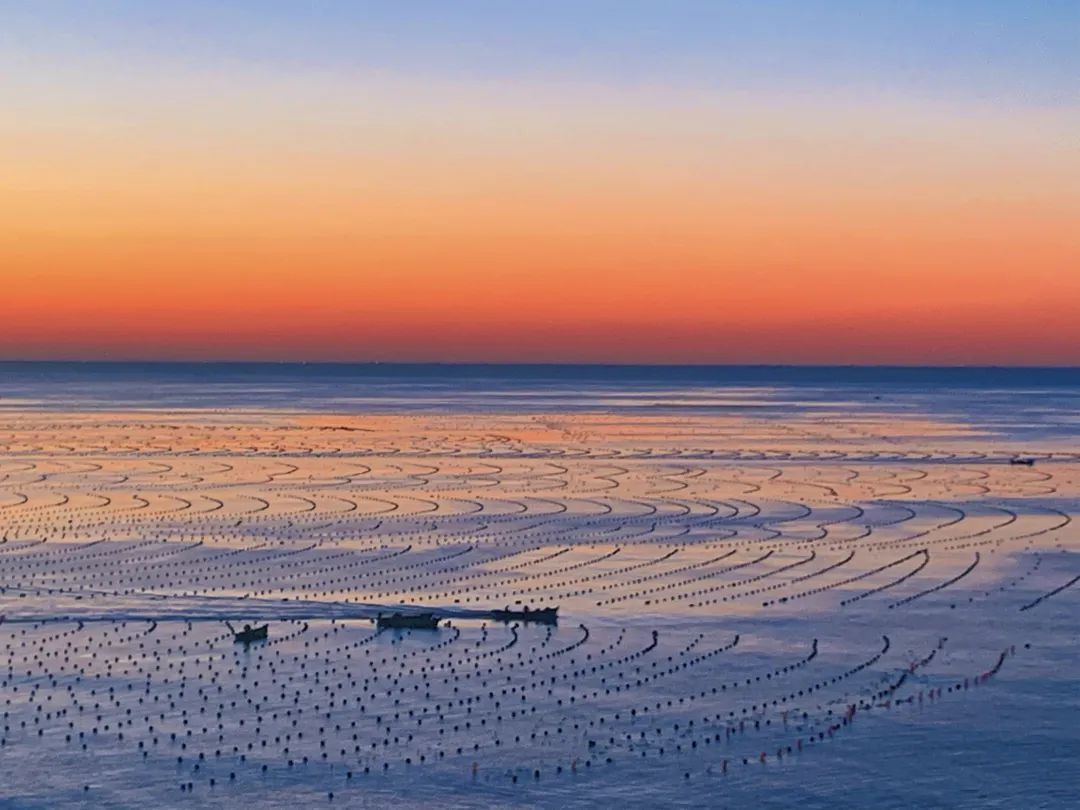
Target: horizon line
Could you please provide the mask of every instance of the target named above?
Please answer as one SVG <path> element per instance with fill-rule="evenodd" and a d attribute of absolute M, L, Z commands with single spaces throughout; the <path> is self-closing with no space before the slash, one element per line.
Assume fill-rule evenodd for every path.
<path fill-rule="evenodd" d="M 381 366 L 507 367 L 557 368 L 562 367 L 627 368 L 673 368 L 706 369 L 712 368 L 785 369 L 805 368 L 810 369 L 830 368 L 845 369 L 930 369 L 953 370 L 1043 370 L 1080 371 L 1080 363 L 1068 365 L 1029 363 L 1005 363 L 1001 364 L 965 363 L 880 363 L 732 362 L 701 363 L 697 362 L 672 362 L 668 363 L 611 361 L 525 361 L 521 362 L 472 360 L 328 360 L 206 359 L 121 359 L 103 358 L 85 359 L 54 358 L 44 359 L 14 358 L 0 358 L 0 365 L 182 365 L 227 366 L 256 365 L 269 366 Z"/>

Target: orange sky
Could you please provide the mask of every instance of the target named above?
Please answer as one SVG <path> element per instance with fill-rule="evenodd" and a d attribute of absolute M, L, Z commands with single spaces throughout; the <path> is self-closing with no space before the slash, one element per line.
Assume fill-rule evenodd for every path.
<path fill-rule="evenodd" d="M 247 76 L 239 88 L 187 75 L 152 82 L 129 77 L 96 94 L 72 76 L 58 78 L 49 93 L 27 93 L 0 126 L 5 165 L 0 197 L 0 358 L 113 358 L 687 362 L 1080 363 L 1080 155 L 1075 148 L 1076 116 L 1032 109 L 1021 119 L 1000 110 L 894 100 L 824 101 L 671 91 L 373 78 Z"/>

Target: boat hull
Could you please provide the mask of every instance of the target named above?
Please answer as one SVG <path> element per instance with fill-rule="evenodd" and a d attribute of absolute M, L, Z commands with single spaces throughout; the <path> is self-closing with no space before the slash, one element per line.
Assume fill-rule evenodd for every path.
<path fill-rule="evenodd" d="M 433 613 L 415 614 L 402 614 L 397 613 L 388 615 L 380 615 L 376 617 L 376 625 L 381 629 L 413 629 L 436 630 L 439 625 L 439 619 Z"/>
<path fill-rule="evenodd" d="M 493 617 L 496 621 L 507 622 L 513 622 L 517 621 L 530 623 L 557 624 L 558 607 L 533 610 L 499 610 L 493 611 Z"/>
<path fill-rule="evenodd" d="M 234 639 L 235 643 L 243 643 L 245 644 L 268 639 L 268 625 L 264 625 L 260 627 L 246 629 L 234 633 Z"/>

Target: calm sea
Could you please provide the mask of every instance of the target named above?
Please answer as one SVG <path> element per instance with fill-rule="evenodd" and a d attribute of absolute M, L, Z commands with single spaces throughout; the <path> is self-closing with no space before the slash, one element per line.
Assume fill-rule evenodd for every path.
<path fill-rule="evenodd" d="M 900 414 L 958 421 L 1000 433 L 1019 436 L 1070 436 L 1080 434 L 1080 368 L 745 366 L 459 365 L 438 364 L 142 363 L 0 362 L 0 410 L 229 409 L 386 413 L 410 411 L 519 412 L 722 413 L 771 418 L 829 416 L 840 414 Z"/>

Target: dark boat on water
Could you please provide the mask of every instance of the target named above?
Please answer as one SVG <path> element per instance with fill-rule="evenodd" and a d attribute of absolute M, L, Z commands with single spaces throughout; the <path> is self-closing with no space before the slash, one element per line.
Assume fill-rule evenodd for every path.
<path fill-rule="evenodd" d="M 439 618 L 433 613 L 418 613 L 414 614 L 394 613 L 386 615 L 380 614 L 375 619 L 377 627 L 381 629 L 418 629 L 433 630 L 439 627 Z"/>
<path fill-rule="evenodd" d="M 234 642 L 248 644 L 257 641 L 266 640 L 268 637 L 268 624 L 253 628 L 251 625 L 245 624 L 242 630 L 238 631 L 234 629 L 232 625 L 226 622 L 227 625 L 234 636 Z"/>
<path fill-rule="evenodd" d="M 528 605 L 519 610 L 513 610 L 508 607 L 502 610 L 496 610 L 491 613 L 496 621 L 507 622 L 516 621 L 549 624 L 556 624 L 558 608 L 554 607 L 529 610 Z"/>

